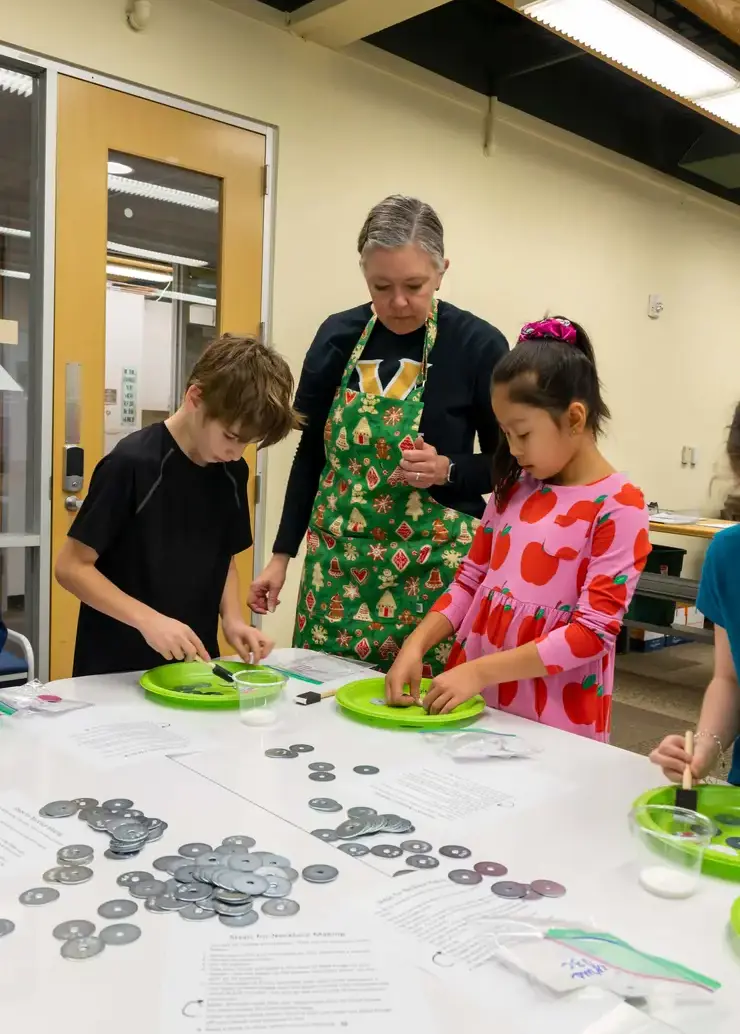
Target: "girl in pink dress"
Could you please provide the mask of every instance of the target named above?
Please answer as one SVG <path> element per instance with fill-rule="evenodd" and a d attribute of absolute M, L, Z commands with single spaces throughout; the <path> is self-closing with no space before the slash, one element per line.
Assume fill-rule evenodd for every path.
<path fill-rule="evenodd" d="M 423 703 L 431 713 L 446 713 L 480 692 L 489 706 L 605 742 L 609 738 L 616 638 L 650 550 L 647 512 L 642 493 L 610 465 L 597 448 L 597 437 L 610 413 L 602 398 L 592 345 L 580 326 L 559 317 L 524 326 L 517 345 L 494 369 L 492 405 L 504 436 L 495 459 L 493 494 L 466 559 L 462 561 L 452 584 L 406 641 L 387 677 L 386 693 L 389 703 L 401 706 L 418 700 L 423 657 L 454 633 L 456 637 L 445 672 L 434 681 Z"/>

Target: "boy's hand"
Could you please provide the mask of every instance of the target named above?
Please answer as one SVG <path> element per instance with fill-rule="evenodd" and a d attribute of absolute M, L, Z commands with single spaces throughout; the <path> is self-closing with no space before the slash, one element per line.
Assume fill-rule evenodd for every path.
<path fill-rule="evenodd" d="M 259 630 L 247 624 L 243 619 L 230 620 L 223 621 L 223 632 L 229 643 L 246 663 L 258 663 L 270 654 L 274 646 L 274 642 Z"/>
<path fill-rule="evenodd" d="M 162 655 L 166 660 L 185 661 L 201 660 L 206 662 L 210 661 L 209 654 L 198 636 L 184 623 L 157 613 L 147 619 L 146 624 L 138 630 L 151 648 Z"/>

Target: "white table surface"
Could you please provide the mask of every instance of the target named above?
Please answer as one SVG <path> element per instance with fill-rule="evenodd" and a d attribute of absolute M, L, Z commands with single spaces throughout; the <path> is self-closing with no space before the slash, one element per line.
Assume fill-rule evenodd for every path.
<path fill-rule="evenodd" d="M 404 860 L 350 859 L 305 831 L 334 823 L 334 816 L 306 810 L 309 796 L 329 796 L 349 805 L 363 803 L 363 793 L 388 774 L 439 761 L 440 739 L 367 727 L 339 715 L 332 700 L 304 708 L 290 705 L 281 728 L 246 728 L 233 712 L 174 712 L 151 705 L 153 715 L 176 714 L 214 734 L 218 748 L 177 761 L 161 758 L 111 771 L 91 768 L 72 755 L 49 748 L 33 731 L 34 721 L 64 722 L 65 718 L 6 720 L 0 730 L 0 791 L 20 791 L 38 809 L 50 799 L 128 796 L 147 814 L 160 816 L 170 824 L 163 840 L 148 847 L 132 866 L 102 859 L 105 839 L 74 819 L 62 820 L 70 842 L 91 843 L 96 849 L 95 878 L 88 884 L 62 889 L 59 901 L 36 909 L 20 906 L 17 895 L 31 886 L 41 886 L 44 868 L 0 878 L 0 915 L 16 922 L 16 932 L 0 941 L 0 1030 L 124 1034 L 162 1031 L 159 1009 L 162 968 L 175 923 L 178 936 L 190 938 L 195 952 L 208 940 L 210 924 L 185 924 L 176 916 L 153 916 L 141 907 L 133 919 L 144 931 L 136 946 L 110 949 L 81 966 L 64 961 L 50 930 L 65 919 L 88 918 L 104 925 L 95 912 L 102 900 L 128 896 L 114 881 L 125 868 L 150 869 L 152 860 L 195 838 L 217 844 L 227 834 L 244 833 L 257 837 L 259 848 L 288 855 L 296 868 L 322 861 L 340 867 L 340 879 L 328 886 L 299 885 L 302 914 L 326 915 L 385 887 Z M 740 960 L 727 939 L 728 910 L 740 891 L 738 885 L 705 878 L 698 894 L 685 901 L 664 901 L 639 888 L 629 864 L 635 855 L 626 820 L 631 802 L 661 779 L 646 758 L 493 711 L 483 720 L 488 727 L 520 734 L 540 752 L 525 762 L 485 762 L 485 781 L 509 793 L 516 782 L 511 765 L 527 765 L 527 785 L 542 786 L 542 804 L 530 802 L 467 825 L 465 842 L 477 858 L 504 862 L 513 880 L 551 879 L 564 883 L 580 905 L 576 919 L 608 929 L 642 949 L 664 955 L 723 982 L 721 1016 L 710 1034 L 736 1034 L 740 1005 Z M 142 701 L 135 675 L 60 681 L 53 686 L 58 695 L 102 705 Z M 442 1030 L 489 1034 L 491 1017 L 425 975 Z M 266 760 L 265 748 L 307 741 L 316 751 L 296 761 Z M 335 763 L 339 778 L 326 784 L 307 781 L 303 768 L 312 759 Z M 418 837 L 441 843 L 439 827 L 412 816 Z M 354 764 L 378 765 L 382 774 L 369 779 L 351 773 Z M 133 1021 L 126 1002 L 144 1003 L 146 1016 L 142 1026 Z M 576 1023 L 571 1034 L 581 1034 L 589 1027 Z M 477 766 L 470 776 L 478 780 L 484 770 Z M 297 693 L 311 687 L 291 682 Z"/>

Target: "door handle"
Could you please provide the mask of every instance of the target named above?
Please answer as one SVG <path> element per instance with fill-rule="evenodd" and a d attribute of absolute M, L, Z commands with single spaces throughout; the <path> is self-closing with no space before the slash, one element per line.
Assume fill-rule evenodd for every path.
<path fill-rule="evenodd" d="M 74 495 L 70 495 L 65 498 L 64 506 L 68 512 L 75 513 L 80 510 L 83 502 L 80 498 Z"/>

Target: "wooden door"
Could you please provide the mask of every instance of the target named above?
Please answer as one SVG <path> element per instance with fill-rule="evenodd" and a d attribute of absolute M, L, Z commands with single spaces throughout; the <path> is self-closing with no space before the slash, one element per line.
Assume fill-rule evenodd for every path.
<path fill-rule="evenodd" d="M 176 409 L 186 371 L 210 338 L 221 332 L 258 333 L 261 311 L 265 136 L 247 130 L 70 77 L 60 76 L 58 116 L 52 522 L 52 555 L 57 556 L 97 462 L 125 434 Z M 71 675 L 78 604 L 51 577 L 51 678 Z M 62 479 L 66 446 L 79 443 L 84 451 L 84 481 L 80 491 L 70 491 Z M 252 550 L 238 559 L 244 595 L 252 576 Z M 250 508 L 254 524 L 254 475 L 250 480 Z M 256 454 L 252 448 L 245 455 L 254 474 Z"/>

